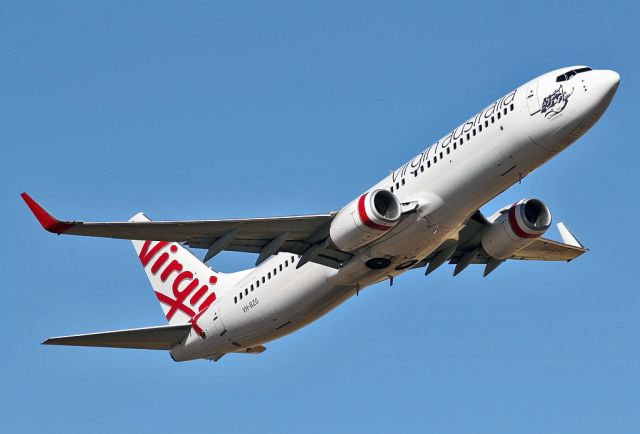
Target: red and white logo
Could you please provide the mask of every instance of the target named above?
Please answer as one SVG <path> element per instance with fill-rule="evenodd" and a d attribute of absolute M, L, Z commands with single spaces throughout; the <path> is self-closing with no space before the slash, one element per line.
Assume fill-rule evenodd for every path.
<path fill-rule="evenodd" d="M 183 247 L 178 244 L 164 241 L 134 241 L 137 253 L 157 297 L 161 304 L 166 317 L 170 324 L 176 324 L 188 322 L 192 324 L 193 328 L 199 335 L 203 336 L 203 329 L 198 323 L 199 318 L 216 300 L 216 294 L 212 287 L 219 281 L 216 273 L 200 261 Z"/>

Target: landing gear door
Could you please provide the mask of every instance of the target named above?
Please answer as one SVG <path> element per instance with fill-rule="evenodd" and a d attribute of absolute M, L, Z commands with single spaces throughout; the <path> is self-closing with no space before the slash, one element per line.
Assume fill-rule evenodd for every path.
<path fill-rule="evenodd" d="M 527 85 L 526 94 L 526 101 L 527 105 L 530 115 L 534 115 L 540 111 L 540 107 L 537 94 L 538 80 L 531 82 Z"/>

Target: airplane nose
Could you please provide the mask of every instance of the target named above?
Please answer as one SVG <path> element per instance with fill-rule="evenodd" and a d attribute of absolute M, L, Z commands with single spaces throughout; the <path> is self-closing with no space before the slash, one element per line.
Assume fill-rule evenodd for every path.
<path fill-rule="evenodd" d="M 605 86 L 608 87 L 610 91 L 616 91 L 620 82 L 620 75 L 616 72 L 612 70 L 603 70 L 602 73 L 602 79 L 605 83 Z"/>
<path fill-rule="evenodd" d="M 616 72 L 612 70 L 598 70 L 593 72 L 593 80 L 588 88 L 593 98 L 594 107 L 600 114 L 606 110 L 614 96 L 618 88 L 620 81 L 620 75 Z"/>

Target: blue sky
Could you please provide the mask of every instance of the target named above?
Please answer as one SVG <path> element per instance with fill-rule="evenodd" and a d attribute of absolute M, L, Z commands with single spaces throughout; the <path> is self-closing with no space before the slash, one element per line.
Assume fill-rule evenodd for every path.
<path fill-rule="evenodd" d="M 5 245 L 0 263 L 3 280 L 0 414 L 4 432 L 267 432 L 610 433 L 636 433 L 640 424 L 640 315 L 637 257 L 640 163 L 636 134 L 638 96 L 638 6 L 633 2 L 568 1 L 452 2 L 41 2 L 7 1 L 0 3 L 0 141 L 3 151 L 0 174 Z M 404 274 L 394 284 L 373 286 L 316 323 L 270 345 L 262 356 L 231 356 L 216 364 L 203 361 L 176 364 L 163 352 L 44 347 L 38 344 L 48 336 L 164 324 L 164 318 L 128 241 L 53 236 L 41 230 L 18 196 L 26 190 L 61 217 L 91 220 L 122 220 L 141 210 L 153 218 L 174 219 L 242 217 L 313 213 L 337 209 L 488 103 L 538 74 L 573 63 L 617 70 L 623 78 L 617 95 L 603 119 L 576 144 L 484 208 L 486 214 L 522 197 L 537 196 L 549 205 L 557 222 L 563 220 L 592 251 L 570 264 L 508 263 L 484 280 L 480 268 L 472 267 L 454 279 L 450 265 L 425 278 L 420 271 Z M 245 267 L 255 259 L 248 255 L 223 254 L 212 262 L 224 272 Z"/>

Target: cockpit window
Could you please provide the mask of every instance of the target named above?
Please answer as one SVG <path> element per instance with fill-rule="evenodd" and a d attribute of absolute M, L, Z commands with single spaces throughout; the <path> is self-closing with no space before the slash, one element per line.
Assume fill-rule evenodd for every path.
<path fill-rule="evenodd" d="M 592 68 L 588 67 L 582 67 L 584 68 L 580 68 L 573 70 L 567 71 L 567 72 L 561 75 L 560 75 L 556 78 L 556 82 L 560 82 L 569 80 L 569 79 L 578 74 L 592 70 Z"/>

